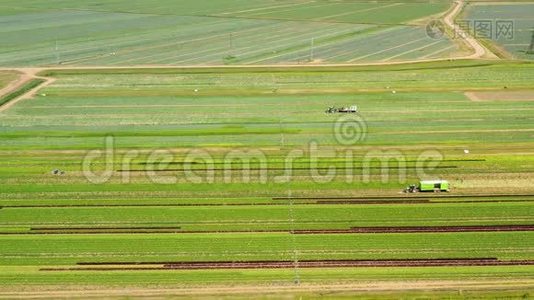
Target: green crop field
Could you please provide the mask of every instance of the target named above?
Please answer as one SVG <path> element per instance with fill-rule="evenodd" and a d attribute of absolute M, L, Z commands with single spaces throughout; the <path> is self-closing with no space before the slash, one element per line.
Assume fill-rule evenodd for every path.
<path fill-rule="evenodd" d="M 3 45 L 0 51 L 0 66 L 18 67 L 23 66 L 80 65 L 213 65 L 236 64 L 285 64 L 365 62 L 374 61 L 396 61 L 450 57 L 459 51 L 457 45 L 447 38 L 434 40 L 425 34 L 425 22 L 419 20 L 444 13 L 449 7 L 449 1 L 382 1 L 378 2 L 358 1 L 283 1 L 211 1 L 209 5 L 195 1 L 158 1 L 157 6 L 150 2 L 114 1 L 110 2 L 88 1 L 81 3 L 35 0 L 23 2 L 8 0 L 0 3 L 0 21 L 3 25 L 0 34 Z"/>
<path fill-rule="evenodd" d="M 508 2 L 504 3 L 477 3 L 467 7 L 464 18 L 472 23 L 471 26 L 475 26 L 474 21 L 490 21 L 493 27 L 492 31 L 492 35 L 489 39 L 504 49 L 513 57 L 523 59 L 534 59 L 534 53 L 528 53 L 529 48 L 533 39 L 534 7 L 534 3 L 515 3 Z M 506 34 L 507 30 L 500 31 L 497 26 L 499 21 L 503 22 L 506 21 L 512 23 L 512 29 L 513 33 L 510 35 Z"/>
<path fill-rule="evenodd" d="M 534 135 L 533 96 L 534 64 L 522 62 L 465 61 L 384 66 L 277 68 L 66 69 L 41 71 L 41 80 L 55 79 L 30 99 L 24 99 L 0 114 L 0 294 L 15 290 L 44 291 L 59 285 L 67 289 L 164 287 L 278 286 L 331 284 L 412 280 L 416 282 L 480 281 L 465 288 L 466 293 L 480 293 L 485 281 L 503 290 L 485 290 L 486 295 L 524 295 L 530 289 L 533 278 L 534 159 L 532 139 Z M 324 113 L 327 107 L 355 105 L 359 107 L 360 138 L 352 144 L 344 144 L 335 128 L 343 116 Z M 453 190 L 449 193 L 411 195 L 400 193 L 405 186 L 423 179 L 448 179 Z M 478 92 L 495 93 L 493 101 L 476 98 Z M 506 92 L 523 93 L 524 99 L 506 99 Z M 252 264 L 242 269 L 229 267 L 239 263 Z M 289 264 L 291 268 L 279 268 L 271 264 Z M 326 264 L 321 267 L 305 267 L 315 263 Z M 4 84 L 15 78 L 9 74 Z"/>
<path fill-rule="evenodd" d="M 534 66 L 530 52 L 533 3 L 527 1 L 371 0 L 193 0 L 129 1 L 2 0 L 0 4 L 0 266 L 0 299 L 133 298 L 301 299 L 328 298 L 405 299 L 530 298 L 534 290 Z"/>

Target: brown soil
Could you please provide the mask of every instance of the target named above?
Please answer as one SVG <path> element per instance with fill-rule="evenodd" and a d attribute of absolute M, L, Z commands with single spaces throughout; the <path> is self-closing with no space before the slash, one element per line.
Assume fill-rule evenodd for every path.
<path fill-rule="evenodd" d="M 294 234 L 331 234 L 344 233 L 348 234 L 359 233 L 426 233 L 449 232 L 484 232 L 507 231 L 534 231 L 534 225 L 497 225 L 479 226 L 476 225 L 472 226 L 412 226 L 392 227 L 354 227 L 345 230 L 341 229 L 337 230 L 298 230 L 294 231 Z"/>
<path fill-rule="evenodd" d="M 135 234 L 146 234 L 167 233 L 182 234 L 215 233 L 219 234 L 232 233 L 279 233 L 302 234 L 349 234 L 410 233 L 433 233 L 456 232 L 484 232 L 523 231 L 534 231 L 534 225 L 470 225 L 468 226 L 396 226 L 364 227 L 353 227 L 346 229 L 303 229 L 297 230 L 275 229 L 269 229 L 263 230 L 259 229 L 241 230 L 183 230 L 179 227 L 132 227 L 86 228 L 80 227 L 66 228 L 31 228 L 29 232 L 10 232 L 0 233 L 0 235 L 39 234 L 114 234 L 118 233 Z"/>
<path fill-rule="evenodd" d="M 467 97 L 472 101 L 476 102 L 495 101 L 517 101 L 530 102 L 534 101 L 534 90 L 521 90 L 519 91 L 484 91 L 470 92 L 466 92 L 465 95 Z"/>
<path fill-rule="evenodd" d="M 134 234 L 141 233 L 145 234 L 156 233 L 181 233 L 181 227 L 92 227 L 94 228 L 86 227 L 32 227 L 29 232 L 25 232 L 24 234 L 108 234 L 121 233 Z"/>
<path fill-rule="evenodd" d="M 304 260 L 296 262 L 294 261 L 250 261 L 234 262 L 230 261 L 216 262 L 137 262 L 133 263 L 121 262 L 83 263 L 78 263 L 79 267 L 57 268 L 41 268 L 40 271 L 128 271 L 159 270 L 181 270 L 214 269 L 261 269 L 300 268 L 326 268 L 349 267 L 424 267 L 447 266 L 501 266 L 524 265 L 534 265 L 534 260 L 500 260 L 496 258 L 445 258 L 443 259 L 402 259 L 380 260 Z"/>
<path fill-rule="evenodd" d="M 349 293 L 349 295 L 357 295 L 363 293 L 385 292 L 391 298 L 392 293 L 410 291 L 453 291 L 457 293 L 461 291 L 478 290 L 491 291 L 503 289 L 531 290 L 534 285 L 533 281 L 529 279 L 496 279 L 479 278 L 468 280 L 416 280 L 412 279 L 379 281 L 365 281 L 337 283 L 332 282 L 324 284 L 313 283 L 287 284 L 270 282 L 266 284 L 251 284 L 241 283 L 221 285 L 214 284 L 197 286 L 193 285 L 171 285 L 112 287 L 104 285 L 53 285 L 49 286 L 36 284 L 21 286 L 8 286 L 0 287 L 0 298 L 5 299 L 110 299 L 148 298 L 152 299 L 197 298 L 216 299 L 232 297 L 265 298 L 286 298 L 293 293 L 312 293 L 315 297 L 329 295 L 334 296 L 338 293 Z"/>

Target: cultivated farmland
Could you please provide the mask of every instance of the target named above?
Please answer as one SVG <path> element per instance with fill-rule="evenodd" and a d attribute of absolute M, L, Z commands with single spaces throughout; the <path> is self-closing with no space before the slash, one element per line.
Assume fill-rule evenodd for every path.
<path fill-rule="evenodd" d="M 463 280 L 467 290 L 479 290 L 484 284 L 509 284 L 503 295 L 528 290 L 532 282 L 534 202 L 532 137 L 534 102 L 518 99 L 473 101 L 467 93 L 528 93 L 534 78 L 533 63 L 456 61 L 387 66 L 328 68 L 220 68 L 48 70 L 38 74 L 45 79 L 55 78 L 32 99 L 24 99 L 0 114 L 0 207 L 0 266 L 3 292 L 25 285 L 32 292 L 58 285 L 109 288 L 115 285 L 141 288 L 153 285 L 184 288 L 202 285 L 217 288 L 230 283 L 245 286 L 298 284 L 305 286 L 346 282 L 356 289 L 360 281 L 409 280 L 446 283 Z M 366 136 L 353 145 L 341 145 L 333 133 L 338 117 L 323 113 L 328 106 L 358 104 L 367 127 Z M 452 193 L 410 195 L 399 193 L 405 185 L 421 179 L 417 164 L 423 152 L 440 160 L 425 172 L 426 178 L 447 178 L 453 187 Z M 82 170 L 89 150 L 104 149 L 111 136 L 113 159 L 110 163 L 105 156 L 97 156 L 90 164 L 91 171 L 100 175 L 111 169 L 111 175 L 105 183 L 91 183 Z M 247 165 L 240 161 L 227 162 L 229 152 L 237 150 L 251 158 Z M 292 173 L 287 174 L 287 156 L 296 149 L 304 152 L 291 162 Z M 403 155 L 403 160 L 391 160 L 384 169 L 385 157 Z M 338 169 L 332 178 L 324 180 L 329 168 Z M 154 148 L 171 156 L 152 157 Z M 129 165 L 123 164 L 125 156 L 131 156 Z M 250 176 L 242 178 L 245 168 Z M 202 154 L 191 160 L 192 153 Z"/>
<path fill-rule="evenodd" d="M 477 30 L 475 27 L 475 22 L 490 22 L 492 27 L 490 34 L 487 39 L 492 41 L 505 51 L 504 55 L 516 58 L 525 59 L 534 59 L 534 53 L 528 53 L 530 45 L 533 40 L 534 7 L 534 3 L 508 3 L 476 3 L 468 6 L 464 15 L 465 20 L 469 22 L 472 30 Z M 511 32 L 502 26 L 507 24 L 511 24 Z M 480 36 L 484 36 L 484 32 L 480 32 Z"/>
<path fill-rule="evenodd" d="M 0 4 L 0 251 L 0 298 L 98 298 L 200 296 L 219 298 L 353 298 L 357 295 L 369 298 L 528 298 L 534 286 L 534 65 L 524 47 L 529 41 L 530 3 L 487 3 L 437 0 L 365 1 L 294 0 L 128 1 L 3 0 Z M 461 22 L 489 19 L 496 35 L 498 22 L 513 19 L 513 40 L 481 38 Z"/>
<path fill-rule="evenodd" d="M 16 79 L 17 75 L 15 72 L 0 72 L 0 88 L 5 88 L 8 84 Z"/>
<path fill-rule="evenodd" d="M 189 0 L 177 3 L 173 1 L 158 1 L 158 5 L 138 2 L 134 5 L 127 1 L 114 1 L 110 3 L 99 3 L 95 1 L 66 5 L 60 1 L 28 1 L 23 4 L 15 1 L 3 1 L 0 22 L 5 25 L 0 31 L 0 38 L 4 43 L 0 53 L 0 66 L 87 65 L 197 65 L 342 63 L 413 60 L 418 59 L 447 58 L 458 54 L 458 47 L 448 38 L 432 39 L 426 35 L 424 26 L 427 22 L 420 19 L 445 13 L 449 6 L 448 1 L 361 2 L 301 1 L 246 1 L 216 1 L 220 5 L 205 5 Z"/>

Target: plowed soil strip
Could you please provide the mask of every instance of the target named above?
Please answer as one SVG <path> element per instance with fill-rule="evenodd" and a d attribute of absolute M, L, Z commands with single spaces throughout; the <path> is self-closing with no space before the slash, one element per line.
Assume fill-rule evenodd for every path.
<path fill-rule="evenodd" d="M 184 207 L 207 206 L 205 207 L 214 206 L 253 206 L 257 205 L 266 206 L 283 205 L 287 205 L 284 203 L 203 203 L 175 203 L 171 204 L 84 204 L 62 205 L 7 205 L 0 207 L 0 209 L 5 208 L 17 209 L 18 208 L 68 208 L 91 207 Z M 314 204 L 312 203 L 304 203 L 307 204 Z"/>
<path fill-rule="evenodd" d="M 148 230 L 163 229 L 168 230 L 170 229 L 175 230 L 179 230 L 182 228 L 180 227 L 33 227 L 29 230 L 36 231 L 51 231 L 74 230 Z"/>
<path fill-rule="evenodd" d="M 314 202 L 307 202 L 310 204 L 325 204 L 323 205 L 332 204 L 351 204 L 355 205 L 376 204 L 381 204 L 385 205 L 390 204 L 442 204 L 465 203 L 491 203 L 514 202 L 534 202 L 534 198 L 530 200 L 510 200 L 506 201 L 500 200 L 463 200 L 451 201 L 453 200 L 445 201 L 416 200 L 370 200 L 366 201 L 358 200 L 337 200 L 331 201 L 325 200 Z M 307 203 L 299 203 L 299 205 L 305 204 Z"/>
<path fill-rule="evenodd" d="M 487 232 L 510 231 L 534 231 L 534 225 L 490 225 L 488 226 L 420 226 L 398 227 L 355 227 L 345 230 L 341 229 L 327 230 L 295 230 L 293 234 L 335 234 L 344 233 L 348 234 L 361 233 L 428 233 L 451 232 Z"/>
<path fill-rule="evenodd" d="M 30 228 L 30 232 L 26 232 L 23 234 L 113 234 L 118 233 L 139 234 L 162 233 L 181 233 L 181 227 L 99 227 L 90 228 L 86 227 L 56 227 L 33 227 L 35 228 Z"/>
<path fill-rule="evenodd" d="M 429 200 L 422 199 L 420 200 L 412 200 L 409 199 L 405 200 L 348 200 L 326 201 L 325 200 L 314 202 L 310 202 L 308 203 L 323 204 L 362 204 L 360 205 L 369 204 L 421 204 L 438 203 L 436 202 L 432 202 Z"/>
<path fill-rule="evenodd" d="M 438 195 L 431 193 L 424 196 L 382 196 L 351 197 L 273 197 L 272 200 L 338 200 L 395 200 L 418 199 L 418 200 L 425 199 L 431 200 L 438 199 L 451 199 L 459 198 L 457 199 L 472 198 L 499 198 L 522 197 L 534 197 L 534 194 L 494 194 L 496 195 L 488 194 L 459 195 Z"/>
<path fill-rule="evenodd" d="M 474 259 L 405 259 L 383 260 L 304 260 L 297 263 L 290 261 L 255 261 L 233 262 L 184 262 L 162 263 L 153 262 L 139 263 L 78 263 L 77 265 L 86 267 L 52 268 L 43 268 L 39 271 L 133 271 L 156 270 L 173 270 L 230 269 L 268 269 L 291 268 L 297 267 L 302 268 L 322 268 L 345 267 L 425 267 L 448 266 L 501 266 L 524 265 L 534 265 L 534 260 L 512 260 L 504 261 L 493 258 L 476 258 Z"/>
<path fill-rule="evenodd" d="M 31 228 L 29 232 L 10 232 L 0 233 L 0 235 L 41 234 L 114 234 L 118 233 L 137 234 L 165 233 L 184 234 L 224 234 L 247 233 L 278 233 L 301 234 L 313 235 L 318 234 L 371 234 L 394 233 L 431 233 L 464 232 L 501 232 L 534 231 L 534 225 L 473 225 L 469 226 L 424 226 L 358 227 L 352 227 L 348 229 L 307 229 L 291 230 L 287 229 L 245 230 L 181 230 L 180 227 L 156 227 L 152 228 L 146 227 L 134 227 L 130 228 L 126 227 L 108 228 Z"/>

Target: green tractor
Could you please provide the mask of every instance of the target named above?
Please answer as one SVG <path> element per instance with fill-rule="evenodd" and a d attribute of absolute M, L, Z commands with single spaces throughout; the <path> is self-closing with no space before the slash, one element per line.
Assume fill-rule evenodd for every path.
<path fill-rule="evenodd" d="M 449 182 L 445 180 L 428 180 L 426 181 L 420 181 L 418 185 L 411 185 L 405 189 L 405 193 L 429 192 L 449 192 L 450 190 Z"/>

